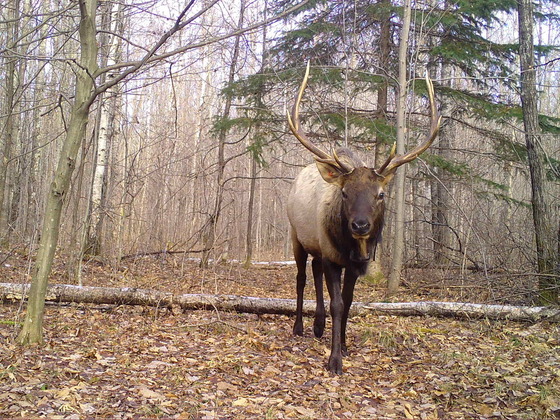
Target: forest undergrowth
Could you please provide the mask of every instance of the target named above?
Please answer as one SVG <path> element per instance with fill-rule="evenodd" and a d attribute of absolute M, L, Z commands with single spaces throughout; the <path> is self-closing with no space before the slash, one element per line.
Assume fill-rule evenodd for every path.
<path fill-rule="evenodd" d="M 76 304 L 47 304 L 45 319 L 45 345 L 25 348 L 13 344 L 26 308 L 18 303 L 3 302 L 0 311 L 0 417 L 87 418 L 417 418 L 558 418 L 560 414 L 560 329 L 557 323 L 544 322 L 529 324 L 500 321 L 366 315 L 352 318 L 349 323 L 349 354 L 344 360 L 344 375 L 334 377 L 324 369 L 329 351 L 329 324 L 323 339 L 312 338 L 311 319 L 305 319 L 305 337 L 294 337 L 291 332 L 293 320 L 288 316 L 244 314 L 125 306 Z M 138 287 L 183 293 L 213 293 L 286 298 L 294 298 L 294 266 L 285 265 L 256 265 L 247 269 L 238 264 L 219 264 L 203 270 L 196 263 L 177 256 L 167 259 L 148 257 L 123 261 L 118 270 L 92 261 L 83 264 L 83 283 L 89 286 Z M 502 289 L 489 290 L 491 279 L 446 271 L 408 270 L 400 300 L 454 300 L 488 303 L 526 303 L 531 294 L 522 292 L 527 285 Z M 14 256 L 4 261 L 0 270 L 2 282 L 29 282 L 27 258 Z M 384 288 L 380 282 L 361 280 L 357 287 L 355 301 L 382 301 Z M 51 283 L 68 283 L 63 259 L 57 261 Z M 312 287 L 308 287 L 307 298 L 313 298 Z"/>

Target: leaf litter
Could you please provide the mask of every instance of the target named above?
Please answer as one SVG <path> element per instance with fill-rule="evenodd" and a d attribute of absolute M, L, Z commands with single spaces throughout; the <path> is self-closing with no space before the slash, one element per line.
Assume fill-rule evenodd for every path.
<path fill-rule="evenodd" d="M 4 303 L 0 311 L 0 417 L 71 419 L 100 417 L 120 419 L 137 418 L 387 418 L 391 419 L 560 418 L 560 330 L 557 324 L 545 322 L 533 325 L 501 321 L 461 320 L 426 317 L 361 316 L 350 319 L 348 330 L 349 354 L 344 360 L 344 375 L 334 377 L 324 369 L 330 347 L 330 324 L 323 339 L 312 338 L 311 319 L 305 319 L 306 337 L 294 337 L 291 331 L 293 318 L 277 315 L 258 315 L 210 311 L 182 311 L 153 308 L 86 304 L 47 305 L 45 316 L 45 345 L 22 348 L 13 343 L 24 313 L 18 304 Z M 293 268 L 258 268 L 246 278 L 234 269 L 229 271 L 230 280 L 209 276 L 205 280 L 207 286 L 219 290 L 241 288 L 246 295 L 271 296 L 267 288 L 276 290 L 276 297 L 288 297 L 293 284 Z M 166 276 L 160 271 L 140 265 L 129 268 L 127 275 L 134 271 L 134 281 L 143 286 L 157 283 L 161 290 L 204 292 L 200 272 L 185 270 L 183 276 Z M 115 276 L 103 276 L 102 269 L 94 269 L 87 278 L 90 285 L 114 285 Z M 356 292 L 360 296 L 376 294 L 368 285 L 361 284 Z"/>

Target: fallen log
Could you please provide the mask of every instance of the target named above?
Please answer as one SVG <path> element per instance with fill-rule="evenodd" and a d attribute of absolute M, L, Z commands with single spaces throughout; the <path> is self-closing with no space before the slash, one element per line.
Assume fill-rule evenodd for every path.
<path fill-rule="evenodd" d="M 288 315 L 295 314 L 296 307 L 295 300 L 289 299 L 263 298 L 228 295 L 194 294 L 175 294 L 150 289 L 128 288 L 113 288 L 56 284 L 48 286 L 45 300 L 49 302 L 68 302 L 125 305 L 138 305 L 160 307 L 169 307 L 178 306 L 185 310 L 212 309 L 261 314 L 283 314 Z M 0 283 L 0 300 L 21 300 L 26 298 L 30 284 Z M 304 310 L 307 315 L 314 313 L 314 301 L 305 301 Z"/>
<path fill-rule="evenodd" d="M 252 297 L 229 295 L 191 294 L 175 294 L 148 289 L 128 288 L 113 288 L 57 284 L 48 286 L 46 300 L 50 302 L 67 302 L 124 305 L 140 305 L 164 308 L 179 307 L 185 310 L 206 309 L 261 314 L 274 314 L 295 315 L 296 303 L 294 299 L 287 299 Z M 485 318 L 529 322 L 536 322 L 546 320 L 554 322 L 560 321 L 560 308 L 501 305 L 491 305 L 455 302 L 428 302 L 370 303 L 354 302 L 351 311 L 352 316 L 370 313 L 382 315 L 452 317 L 474 319 Z M 27 296 L 29 284 L 0 283 L 0 300 L 23 300 Z M 315 301 L 306 300 L 304 304 L 304 315 L 314 315 Z"/>
<path fill-rule="evenodd" d="M 560 321 L 560 308 L 546 307 L 515 306 L 511 305 L 482 304 L 459 302 L 443 302 L 422 301 L 418 302 L 380 303 L 367 303 L 361 304 L 361 311 L 377 314 L 405 316 L 418 316 L 455 317 L 459 318 L 478 319 L 483 318 L 501 320 L 508 320 L 522 322 L 536 322 L 545 320 L 555 322 Z"/>

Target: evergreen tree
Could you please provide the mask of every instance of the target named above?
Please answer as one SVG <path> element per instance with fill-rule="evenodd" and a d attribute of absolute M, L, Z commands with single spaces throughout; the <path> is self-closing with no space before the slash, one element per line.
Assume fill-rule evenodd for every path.
<path fill-rule="evenodd" d="M 302 115 L 308 131 L 317 143 L 325 140 L 327 149 L 346 142 L 369 153 L 381 144 L 392 144 L 395 140 L 394 117 L 395 113 L 396 47 L 399 43 L 401 4 L 384 0 L 359 0 L 352 2 L 336 2 L 317 0 L 309 2 L 290 17 L 290 28 L 279 35 L 269 53 L 268 68 L 227 87 L 224 93 L 244 99 L 247 112 L 245 117 L 231 123 L 248 125 L 258 120 L 260 129 L 267 141 L 277 140 L 286 129 L 283 105 L 290 102 L 306 62 L 310 59 L 313 66 L 308 91 L 308 106 L 303 108 Z M 432 7 L 414 1 L 411 43 L 409 48 L 410 78 L 422 78 L 426 68 L 430 69 L 444 118 L 443 132 L 448 131 L 450 137 L 466 129 L 476 131 L 490 149 L 488 153 L 501 165 L 510 163 L 527 165 L 527 155 L 524 145 L 510 136 L 512 125 L 522 126 L 522 114 L 518 93 L 518 43 L 498 43 L 489 36 L 492 30 L 511 21 L 518 4 L 514 0 L 458 0 L 435 3 Z M 437 145 L 422 155 L 432 172 L 444 181 L 446 189 L 455 181 L 470 182 L 476 196 L 494 200 L 504 200 L 524 207 L 528 202 L 515 201 L 508 185 L 484 172 L 476 160 L 460 160 L 455 153 L 437 153 Z M 450 215 L 442 219 L 454 243 L 445 244 L 453 253 L 466 255 L 461 242 L 461 233 Z M 549 115 L 540 114 L 539 121 L 544 133 L 560 132 L 560 120 Z M 536 53 L 543 59 L 558 50 L 545 46 L 535 46 Z M 284 9 L 294 3 L 289 0 L 271 1 L 271 8 Z M 476 269 L 485 266 L 484 257 L 471 260 Z M 389 100 L 385 103 L 379 93 L 387 87 Z M 425 88 L 421 81 L 412 86 L 420 94 Z M 387 31 L 390 35 L 388 44 L 379 42 Z M 550 155 L 551 168 L 558 167 L 558 160 Z M 443 142 L 443 149 L 464 147 Z M 555 19 L 559 16 L 537 15 L 542 18 Z M 414 142 L 412 134 L 408 141 Z"/>

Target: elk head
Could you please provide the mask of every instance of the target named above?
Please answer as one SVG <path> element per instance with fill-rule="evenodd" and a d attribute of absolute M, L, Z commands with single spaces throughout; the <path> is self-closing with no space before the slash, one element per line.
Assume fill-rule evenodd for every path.
<path fill-rule="evenodd" d="M 438 114 L 435 103 L 433 85 L 430 79 L 426 77 L 427 86 L 430 103 L 431 124 L 429 133 L 419 145 L 403 155 L 396 155 L 396 143 L 392 148 L 388 157 L 380 168 L 355 167 L 353 160 L 348 158 L 349 151 L 342 149 L 329 154 L 312 143 L 301 128 L 299 117 L 299 109 L 302 97 L 308 81 L 310 66 L 308 61 L 305 75 L 296 97 L 291 111 L 288 115 L 288 122 L 291 130 L 300 143 L 315 155 L 316 165 L 322 177 L 326 182 L 336 185 L 341 190 L 342 204 L 342 212 L 346 227 L 358 244 L 358 250 L 350 255 L 352 260 L 362 262 L 368 261 L 371 257 L 368 246 L 373 235 L 377 239 L 380 234 L 383 223 L 385 188 L 393 177 L 398 167 L 415 159 L 429 147 L 438 133 L 441 118 Z"/>

